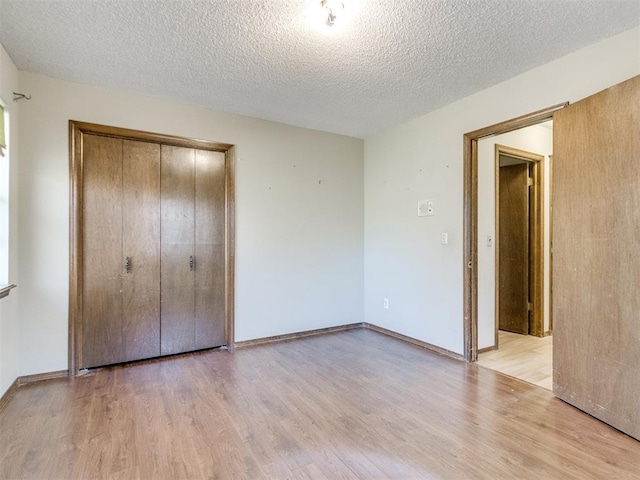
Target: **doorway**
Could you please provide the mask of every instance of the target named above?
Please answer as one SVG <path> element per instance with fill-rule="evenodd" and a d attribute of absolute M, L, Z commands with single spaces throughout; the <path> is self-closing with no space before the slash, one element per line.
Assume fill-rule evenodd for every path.
<path fill-rule="evenodd" d="M 639 403 L 638 362 L 639 344 L 628 332 L 636 331 L 638 304 L 637 286 L 638 258 L 634 249 L 633 235 L 637 237 L 639 197 L 633 183 L 639 178 L 637 161 L 640 144 L 637 132 L 640 98 L 640 75 L 571 104 L 564 103 L 463 135 L 464 157 L 464 351 L 466 361 L 476 361 L 478 357 L 478 139 L 554 119 L 553 224 L 553 322 L 554 366 L 553 392 L 559 398 L 640 440 Z"/>
<path fill-rule="evenodd" d="M 495 280 L 496 350 L 499 346 L 499 330 L 525 335 L 544 336 L 544 256 L 545 249 L 543 233 L 544 229 L 543 221 L 545 205 L 544 198 L 544 164 L 545 156 L 507 146 L 496 144 L 495 148 L 496 248 L 495 255 L 496 269 Z M 547 143 L 551 143 L 551 129 Z"/>
<path fill-rule="evenodd" d="M 464 202 L 465 208 L 464 239 L 464 273 L 463 283 L 465 287 L 463 292 L 464 298 L 464 359 L 471 362 L 477 361 L 478 355 L 478 247 L 479 243 L 478 220 L 478 154 L 479 140 L 514 131 L 526 127 L 543 123 L 552 119 L 555 112 L 566 107 L 568 102 L 560 104 L 493 125 L 463 135 L 464 157 Z"/>
<path fill-rule="evenodd" d="M 465 292 L 465 337 L 467 360 L 547 388 L 552 389 L 552 338 L 550 334 L 550 210 L 550 171 L 553 146 L 552 114 L 566 105 L 563 104 L 465 135 L 466 154 L 465 166 L 467 178 L 465 196 L 468 208 L 465 243 L 466 251 Z M 515 280 L 500 270 L 511 257 L 508 245 L 508 230 L 519 222 L 518 237 L 519 277 Z M 510 309 L 517 302 L 519 327 L 500 325 L 500 311 Z M 500 288 L 500 278 L 504 286 L 516 284 L 518 300 L 509 307 L 505 291 Z M 500 212 L 501 196 L 503 207 L 515 208 L 519 204 L 520 221 L 507 217 L 507 211 Z M 519 200 L 514 199 L 505 189 L 507 179 L 518 183 Z M 503 181 L 503 195 L 500 195 L 501 177 Z M 542 137 L 547 139 L 540 143 Z"/>
<path fill-rule="evenodd" d="M 549 160 L 553 147 L 552 121 L 550 121 L 481 139 L 478 143 L 478 230 L 480 239 L 477 246 L 478 266 L 478 364 L 550 389 L 552 385 L 552 359 L 551 338 L 540 338 L 549 335 L 548 320 L 549 279 L 547 273 L 549 258 L 549 197 L 548 193 Z"/>

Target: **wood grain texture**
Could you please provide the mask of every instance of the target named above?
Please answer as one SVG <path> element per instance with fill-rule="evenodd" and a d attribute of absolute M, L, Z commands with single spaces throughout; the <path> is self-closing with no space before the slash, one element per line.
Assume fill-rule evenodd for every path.
<path fill-rule="evenodd" d="M 82 140 L 83 134 L 74 121 L 69 121 L 69 219 L 69 295 L 68 302 L 69 308 L 68 331 L 68 359 L 69 375 L 77 374 L 82 356 L 82 300 L 83 270 L 83 220 L 82 216 L 83 194 L 83 159 Z"/>
<path fill-rule="evenodd" d="M 460 359 L 464 358 L 460 354 L 432 344 L 401 334 L 366 322 L 363 323 L 363 327 L 377 332 L 403 341 L 432 351 L 436 353 L 456 359 Z"/>
<path fill-rule="evenodd" d="M 530 282 L 530 301 L 534 309 L 530 314 L 530 335 L 543 337 L 545 332 L 544 317 L 545 306 L 544 302 L 545 280 L 544 255 L 545 250 L 544 229 L 544 165 L 542 160 L 530 165 L 530 174 L 532 178 L 532 185 L 530 189 L 530 262 L 529 266 Z"/>
<path fill-rule="evenodd" d="M 551 392 L 481 367 L 448 358 L 365 329 L 359 329 L 272 344 L 238 349 L 210 351 L 101 369 L 80 377 L 52 380 L 20 387 L 0 415 L 0 478 L 95 478 L 338 479 L 554 479 L 637 479 L 640 451 L 636 441 L 553 397 Z"/>
<path fill-rule="evenodd" d="M 556 112 L 561 110 L 569 105 L 569 102 L 563 102 L 540 110 L 522 115 L 518 117 L 470 132 L 465 135 L 470 141 L 501 134 L 507 133 L 516 130 L 534 125 L 550 120 Z"/>
<path fill-rule="evenodd" d="M 69 376 L 68 370 L 62 370 L 58 371 L 54 371 L 17 377 L 5 392 L 0 398 L 0 413 L 9 402 L 19 387 L 26 384 L 40 382 L 52 379 L 67 377 Z"/>
<path fill-rule="evenodd" d="M 77 375 L 82 364 L 83 338 L 83 327 L 84 245 L 83 235 L 84 229 L 83 213 L 84 195 L 84 175 L 83 138 L 88 135 L 127 142 L 133 140 L 157 145 L 159 143 L 176 147 L 196 148 L 204 151 L 219 152 L 224 155 L 224 280 L 224 304 L 225 315 L 224 322 L 225 342 L 229 345 L 233 345 L 234 333 L 234 300 L 235 224 L 234 189 L 235 179 L 234 162 L 235 156 L 234 147 L 228 144 L 184 138 L 75 121 L 70 120 L 69 127 L 70 179 L 70 239 L 69 298 L 69 375 Z M 135 307 L 134 310 L 143 315 L 145 309 Z M 139 263 L 134 258 L 132 272 Z M 140 301 L 131 299 L 135 303 Z"/>
<path fill-rule="evenodd" d="M 500 331 L 499 349 L 479 354 L 478 365 L 495 370 L 527 382 L 552 390 L 552 338 L 549 336 L 542 338 L 530 335 L 522 335 L 515 333 Z"/>
<path fill-rule="evenodd" d="M 553 331 L 553 200 L 549 206 L 549 283 L 549 331 L 544 332 L 545 336 L 550 335 Z M 553 155 L 549 155 L 549 195 L 551 196 L 553 189 Z"/>
<path fill-rule="evenodd" d="M 243 347 L 261 345 L 269 343 L 285 341 L 312 336 L 320 335 L 358 328 L 367 328 L 365 323 L 356 323 L 354 324 L 349 324 L 323 328 L 298 332 L 259 338 L 243 341 L 235 342 L 234 347 L 239 348 Z"/>
<path fill-rule="evenodd" d="M 225 271 L 225 312 L 226 316 L 225 329 L 225 336 L 227 344 L 231 346 L 235 343 L 235 147 L 231 147 L 226 153 L 225 164 Z"/>
<path fill-rule="evenodd" d="M 82 310 L 83 326 L 82 330 L 83 340 L 82 358 L 80 368 L 90 367 L 119 362 L 125 360 L 124 349 L 122 314 L 122 280 L 123 270 L 122 245 L 122 140 L 94 135 L 85 135 L 83 139 L 84 161 L 83 244 L 83 299 Z"/>
<path fill-rule="evenodd" d="M 529 334 L 529 312 L 527 306 L 529 299 L 529 198 L 527 182 L 529 177 L 529 167 L 527 163 L 521 164 L 499 167 L 499 260 L 498 264 L 499 290 L 498 311 L 499 321 L 499 329 L 524 334 Z"/>
<path fill-rule="evenodd" d="M 464 176 L 464 215 L 463 238 L 464 247 L 463 268 L 463 329 L 464 357 L 466 361 L 473 362 L 477 360 L 478 331 L 477 312 L 478 305 L 477 294 L 478 271 L 477 266 L 478 259 L 477 250 L 477 226 L 478 218 L 477 209 L 478 185 L 477 181 L 478 175 L 478 137 L 474 137 L 473 132 L 463 136 Z"/>
<path fill-rule="evenodd" d="M 195 270 L 195 349 L 216 347 L 226 343 L 225 332 L 225 168 L 225 153 L 195 150 L 195 243 L 194 247 L 197 264 Z"/>
<path fill-rule="evenodd" d="M 195 208 L 194 204 L 195 192 L 195 151 L 191 149 L 163 145 L 161 149 L 161 354 L 166 355 L 195 350 L 194 297 L 194 272 L 190 268 L 190 258 L 195 255 L 194 249 L 195 233 Z"/>
<path fill-rule="evenodd" d="M 124 361 L 134 360 L 158 356 L 160 352 L 160 145 L 146 142 L 123 140 L 123 185 L 122 189 L 123 207 L 123 226 L 122 255 L 131 259 L 130 272 L 123 275 L 123 317 Z"/>
<path fill-rule="evenodd" d="M 19 385 L 18 379 L 16 378 L 0 398 L 0 414 L 5 407 L 13 397 Z"/>
<path fill-rule="evenodd" d="M 18 386 L 30 383 L 34 383 L 52 379 L 67 377 L 68 375 L 68 370 L 60 370 L 58 371 L 53 371 L 36 374 L 27 375 L 18 377 L 16 381 Z"/>
<path fill-rule="evenodd" d="M 553 221 L 550 220 L 549 224 L 549 241 L 550 245 L 549 252 L 549 262 L 548 266 L 550 274 L 549 275 L 549 296 L 548 300 L 549 304 L 549 308 L 548 312 L 549 318 L 548 330 L 545 335 L 553 333 L 553 307 L 552 309 L 553 301 Z M 549 172 L 548 187 L 550 192 L 553 192 L 553 155 L 550 155 L 548 159 Z M 553 201 L 551 201 L 549 207 L 549 214 L 551 219 L 553 218 Z"/>
<path fill-rule="evenodd" d="M 554 391 L 559 397 L 640 440 L 640 332 L 639 313 L 640 230 L 640 75 L 632 79 L 576 103 L 557 113 L 554 118 L 553 249 Z"/>
<path fill-rule="evenodd" d="M 70 124 L 74 125 L 75 130 L 80 134 L 89 133 L 97 134 L 104 136 L 118 138 L 123 138 L 167 145 L 216 151 L 225 152 L 231 149 L 233 145 L 229 144 L 198 139 L 189 138 L 165 134 L 123 128 L 78 121 L 70 120 Z"/>

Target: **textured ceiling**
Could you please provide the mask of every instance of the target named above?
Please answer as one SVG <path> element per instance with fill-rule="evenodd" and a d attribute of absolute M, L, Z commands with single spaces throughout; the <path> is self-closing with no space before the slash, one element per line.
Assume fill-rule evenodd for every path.
<path fill-rule="evenodd" d="M 640 0 L 345 0 L 345 10 L 333 28 L 325 26 L 318 0 L 113 1 L 109 0 L 56 1 L 0 0 L 0 40 L 19 69 L 92 85 L 99 85 L 289 124 L 360 137 L 367 136 L 447 104 L 571 52 L 640 24 Z"/>

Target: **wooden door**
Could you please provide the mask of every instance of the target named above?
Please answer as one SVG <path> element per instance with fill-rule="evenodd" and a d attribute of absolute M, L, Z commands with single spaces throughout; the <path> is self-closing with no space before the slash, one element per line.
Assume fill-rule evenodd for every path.
<path fill-rule="evenodd" d="M 122 199 L 123 203 L 122 234 L 122 253 L 129 265 L 123 276 L 122 292 L 123 298 L 123 327 L 124 353 L 121 361 L 127 361 L 158 356 L 160 352 L 160 146 L 153 143 L 123 140 L 122 148 L 123 160 Z"/>
<path fill-rule="evenodd" d="M 161 246 L 162 253 L 161 332 L 161 350 L 164 355 L 220 346 L 225 343 L 225 158 L 225 153 L 178 147 L 162 146 L 162 223 Z"/>
<path fill-rule="evenodd" d="M 233 343 L 234 253 L 233 149 L 231 145 L 80 122 L 70 121 L 70 189 L 71 193 L 69 303 L 69 371 L 75 375 L 81 369 L 219 346 Z"/>
<path fill-rule="evenodd" d="M 578 102 L 554 114 L 553 246 L 554 392 L 558 397 L 640 440 L 640 220 L 640 75 Z"/>
<path fill-rule="evenodd" d="M 225 170 L 225 154 L 220 152 L 196 150 L 195 165 L 195 262 L 195 349 L 201 349 L 219 346 L 225 344 Z"/>
<path fill-rule="evenodd" d="M 166 355 L 195 350 L 195 332 L 194 315 L 195 311 L 194 276 L 196 262 L 194 249 L 195 233 L 195 149 L 163 145 L 161 149 L 161 354 Z"/>
<path fill-rule="evenodd" d="M 83 140 L 84 154 L 84 199 L 83 208 L 84 230 L 83 247 L 84 263 L 83 280 L 83 343 L 81 367 L 86 368 L 157 356 L 159 351 L 159 147 L 152 144 L 95 135 L 85 135 Z"/>
<path fill-rule="evenodd" d="M 529 313 L 528 309 L 529 295 L 529 199 L 528 190 L 529 168 L 527 163 L 499 167 L 499 302 L 499 329 L 524 334 L 529 334 Z"/>
<path fill-rule="evenodd" d="M 122 280 L 124 269 L 124 259 L 122 255 L 122 140 L 98 135 L 83 135 L 83 258 L 82 335 L 82 351 L 80 369 L 119 362 L 124 357 Z"/>

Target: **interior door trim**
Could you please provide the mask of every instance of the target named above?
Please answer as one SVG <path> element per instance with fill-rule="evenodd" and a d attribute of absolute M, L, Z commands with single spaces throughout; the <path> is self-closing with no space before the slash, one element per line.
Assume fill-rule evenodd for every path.
<path fill-rule="evenodd" d="M 70 188 L 70 253 L 69 276 L 69 317 L 68 352 L 69 376 L 77 375 L 82 352 L 82 339 L 83 257 L 83 220 L 82 216 L 83 196 L 83 134 L 90 134 L 190 148 L 221 152 L 225 153 L 225 330 L 226 346 L 233 346 L 234 342 L 235 264 L 235 145 L 229 144 L 122 128 L 69 120 Z"/>
<path fill-rule="evenodd" d="M 547 121 L 552 118 L 555 112 L 568 106 L 569 102 L 562 103 L 467 133 L 463 135 L 463 228 L 463 307 L 464 359 L 468 362 L 476 362 L 478 353 L 477 348 L 477 247 L 478 243 L 477 232 L 478 153 L 477 148 L 479 139 L 501 134 Z"/>
<path fill-rule="evenodd" d="M 532 267 L 533 281 L 532 290 L 533 316 L 532 329 L 528 334 L 540 337 L 544 337 L 544 279 L 545 275 L 544 262 L 544 170 L 543 163 L 546 156 L 504 145 L 496 144 L 494 165 L 495 173 L 495 222 L 496 226 L 495 239 L 495 330 L 495 346 L 497 350 L 499 343 L 499 294 L 500 232 L 499 228 L 500 222 L 499 208 L 500 192 L 499 183 L 500 155 L 504 155 L 522 160 L 533 166 L 533 199 L 528 201 L 534 205 L 530 222 L 533 226 L 533 241 L 530 266 Z"/>

